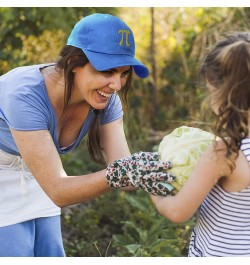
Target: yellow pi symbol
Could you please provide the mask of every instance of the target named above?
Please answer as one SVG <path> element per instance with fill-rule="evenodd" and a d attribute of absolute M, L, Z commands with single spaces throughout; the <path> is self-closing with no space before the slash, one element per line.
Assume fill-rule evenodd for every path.
<path fill-rule="evenodd" d="M 125 45 L 129 47 L 131 44 L 132 43 L 129 43 L 128 37 L 130 33 L 130 31 L 128 30 L 122 30 L 122 29 L 118 31 L 118 34 L 122 34 L 120 42 L 119 41 L 120 46 L 123 46 L 124 44 L 124 39 L 125 41 Z"/>

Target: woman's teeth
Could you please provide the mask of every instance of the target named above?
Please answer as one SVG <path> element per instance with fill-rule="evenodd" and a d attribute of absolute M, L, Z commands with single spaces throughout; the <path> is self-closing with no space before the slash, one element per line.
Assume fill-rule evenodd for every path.
<path fill-rule="evenodd" d="M 109 98 L 111 97 L 112 93 L 110 94 L 105 93 L 99 90 L 96 91 L 100 94 L 100 95 L 104 97 Z"/>

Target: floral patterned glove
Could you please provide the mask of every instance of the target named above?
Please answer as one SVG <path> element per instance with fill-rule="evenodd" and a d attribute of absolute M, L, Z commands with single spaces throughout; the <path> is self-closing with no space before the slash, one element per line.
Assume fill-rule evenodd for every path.
<path fill-rule="evenodd" d="M 125 158 L 117 160 L 112 163 L 108 165 L 106 172 L 107 181 L 110 187 L 119 188 L 129 186 L 133 186 L 137 188 L 142 189 L 152 194 L 165 196 L 170 194 L 170 190 L 165 187 L 165 182 L 170 183 L 175 180 L 175 176 L 166 171 L 172 167 L 171 162 L 166 162 L 159 160 L 158 153 L 154 152 L 140 152 Z"/>

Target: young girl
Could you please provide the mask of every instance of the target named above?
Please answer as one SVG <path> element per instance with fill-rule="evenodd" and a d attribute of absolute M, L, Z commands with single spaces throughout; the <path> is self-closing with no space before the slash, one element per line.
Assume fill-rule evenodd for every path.
<path fill-rule="evenodd" d="M 199 160 L 188 180 L 176 196 L 163 197 L 151 195 L 152 200 L 160 214 L 174 222 L 179 223 L 184 222 L 191 218 L 199 208 L 197 223 L 192 233 L 189 249 L 189 256 L 250 256 L 250 136 L 250 32 L 240 32 L 227 35 L 224 39 L 218 42 L 205 58 L 201 66 L 201 72 L 208 90 L 211 108 L 216 114 L 216 120 L 214 128 L 214 133 L 219 136 L 222 140 L 207 149 Z"/>

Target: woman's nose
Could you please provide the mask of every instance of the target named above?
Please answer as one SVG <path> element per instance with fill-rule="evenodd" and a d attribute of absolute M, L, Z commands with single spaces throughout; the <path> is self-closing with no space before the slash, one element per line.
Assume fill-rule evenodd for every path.
<path fill-rule="evenodd" d="M 120 75 L 116 75 L 118 76 L 113 76 L 111 80 L 110 79 L 109 88 L 110 88 L 116 92 L 120 91 L 122 87 L 121 79 Z"/>

